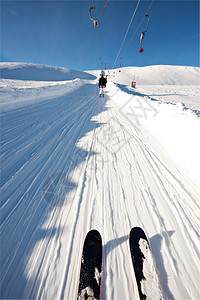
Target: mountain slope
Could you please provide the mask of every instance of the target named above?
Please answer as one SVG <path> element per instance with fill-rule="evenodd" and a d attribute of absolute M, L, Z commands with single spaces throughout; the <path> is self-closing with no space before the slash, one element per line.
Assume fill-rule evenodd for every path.
<path fill-rule="evenodd" d="M 84 79 L 94 79 L 94 77 L 84 72 L 78 71 L 73 70 L 65 68 L 50 66 L 36 64 L 20 63 L 0 63 L 0 68 L 1 78 L 8 79 L 26 80 L 47 81 L 55 81 L 72 80 L 77 78 Z"/>
<path fill-rule="evenodd" d="M 125 85 L 130 85 L 134 78 L 139 86 L 144 85 L 200 85 L 200 68 L 195 67 L 183 66 L 158 65 L 154 66 L 138 67 L 125 67 L 112 70 L 107 70 L 113 82 Z M 96 76 L 99 76 L 100 71 L 86 71 L 89 73 Z"/>
<path fill-rule="evenodd" d="M 85 236 L 89 230 L 96 229 L 101 233 L 103 242 L 103 257 L 104 267 L 102 283 L 102 299 L 139 299 L 130 256 L 128 237 L 131 227 L 141 226 L 149 237 L 164 297 L 168 299 L 196 299 L 200 297 L 198 288 L 199 274 L 199 202 L 200 192 L 196 172 L 189 175 L 187 168 L 194 168 L 181 162 L 189 157 L 198 170 L 199 145 L 192 133 L 199 132 L 199 117 L 195 112 L 178 105 L 164 103 L 132 89 L 120 82 L 116 84 L 108 82 L 105 98 L 99 98 L 96 80 L 78 79 L 72 78 L 66 82 L 36 82 L 1 79 L 1 92 L 3 96 L 1 119 L 1 169 L 2 173 L 1 188 L 1 298 L 36 299 L 76 299 L 77 295 L 82 249 Z M 190 130 L 179 137 L 185 121 Z M 172 142 L 175 150 L 171 152 L 165 141 Z M 182 161 L 177 160 L 176 154 L 180 154 Z M 181 151 L 187 144 L 187 152 Z M 196 152 L 190 152 L 195 145 Z M 198 86 L 194 91 L 198 93 Z"/>

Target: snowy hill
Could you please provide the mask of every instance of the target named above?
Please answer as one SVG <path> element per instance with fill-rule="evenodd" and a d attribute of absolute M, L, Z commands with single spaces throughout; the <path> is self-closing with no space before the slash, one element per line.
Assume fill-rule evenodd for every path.
<path fill-rule="evenodd" d="M 108 78 L 113 82 L 119 84 L 119 88 L 125 90 L 131 86 L 132 81 L 136 82 L 137 93 L 138 92 L 141 94 L 149 96 L 156 100 L 161 100 L 162 102 L 173 103 L 177 103 L 181 102 L 187 107 L 191 109 L 199 111 L 200 109 L 199 95 L 200 93 L 200 68 L 195 67 L 181 66 L 155 65 L 157 66 L 137 67 L 127 67 L 119 69 L 111 70 L 107 70 Z M 86 71 L 89 73 L 98 77 L 100 72 L 101 71 Z"/>
<path fill-rule="evenodd" d="M 114 73 L 115 77 L 113 79 L 114 82 L 127 85 L 130 85 L 130 79 L 134 80 L 135 75 L 135 80 L 138 85 L 200 85 L 200 69 L 195 67 L 176 66 L 158 65 L 155 66 L 139 67 L 134 67 L 122 68 L 120 73 L 117 68 Z"/>
<path fill-rule="evenodd" d="M 128 239 L 131 228 L 137 226 L 141 227 L 149 238 L 163 296 L 163 299 L 199 299 L 199 246 L 200 184 L 199 171 L 200 167 L 199 154 L 200 111 L 199 107 L 200 89 L 198 85 L 199 79 L 199 68 L 168 66 L 152 66 L 141 68 L 123 68 L 121 72 L 111 70 L 104 98 L 99 98 L 97 81 L 93 75 L 98 76 L 99 70 L 88 73 L 53 67 L 25 64 L 1 63 L 2 77 L 0 81 L 1 111 L 1 213 L 0 224 L 1 246 L 0 262 L 1 266 L 0 299 L 77 299 L 82 251 L 85 237 L 89 230 L 96 229 L 101 233 L 103 244 L 103 260 L 102 299 L 139 299 L 131 259 Z M 137 83 L 136 89 L 129 87 L 134 75 Z"/>
<path fill-rule="evenodd" d="M 0 68 L 1 80 L 0 84 L 1 90 L 1 111 L 9 110 L 22 107 L 57 97 L 70 92 L 78 87 L 83 84 L 84 80 L 91 80 L 95 78 L 94 76 L 84 72 L 67 69 L 58 67 L 23 63 L 0 63 Z"/>
<path fill-rule="evenodd" d="M 93 79 L 93 76 L 88 74 L 84 72 L 76 71 L 64 68 L 58 67 L 26 63 L 0 63 L 0 70 L 1 78 L 6 79 L 28 80 L 43 81 L 61 81 L 72 80 L 77 78 L 82 79 Z"/>
<path fill-rule="evenodd" d="M 120 69 L 108 70 L 108 72 L 113 82 L 125 85 L 130 85 L 133 80 L 136 81 L 137 85 L 196 85 L 200 85 L 200 68 L 194 67 L 180 66 L 158 65 L 154 66 L 138 67 L 125 67 Z M 87 72 L 96 76 L 99 76 L 100 71 L 87 71 Z"/>

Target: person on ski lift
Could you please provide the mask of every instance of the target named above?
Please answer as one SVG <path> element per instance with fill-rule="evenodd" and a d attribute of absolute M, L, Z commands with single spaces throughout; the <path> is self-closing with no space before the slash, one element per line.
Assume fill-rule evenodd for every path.
<path fill-rule="evenodd" d="M 99 84 L 100 92 L 99 93 L 100 97 L 103 96 L 104 98 L 104 87 L 105 89 L 107 82 L 107 80 L 104 76 L 102 72 L 101 75 L 101 76 L 99 80 Z"/>

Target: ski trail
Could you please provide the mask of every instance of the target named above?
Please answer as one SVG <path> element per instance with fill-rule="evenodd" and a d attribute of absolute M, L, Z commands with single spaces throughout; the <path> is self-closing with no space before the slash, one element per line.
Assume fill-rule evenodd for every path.
<path fill-rule="evenodd" d="M 199 191 L 152 135 L 150 131 L 135 118 L 130 120 L 129 116 L 122 112 L 108 85 L 106 98 L 98 98 L 98 88 L 92 83 L 87 83 L 79 89 L 54 100 L 2 114 L 3 125 L 1 158 L 3 174 L 2 184 L 1 221 L 2 251 L 1 257 L 2 273 L 1 286 L 3 293 L 1 298 L 27 298 L 76 299 L 78 290 L 82 251 L 85 237 L 89 230 L 96 229 L 101 233 L 103 244 L 103 264 L 102 299 L 139 299 L 129 248 L 129 233 L 132 227 L 141 226 L 149 237 L 164 296 L 169 299 L 198 298 L 199 225 Z"/>

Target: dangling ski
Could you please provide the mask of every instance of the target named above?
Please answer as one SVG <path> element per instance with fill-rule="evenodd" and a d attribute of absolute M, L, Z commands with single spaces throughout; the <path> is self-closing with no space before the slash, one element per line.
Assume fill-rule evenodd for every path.
<path fill-rule="evenodd" d="M 152 300 L 162 299 L 161 289 L 160 289 L 158 276 L 154 264 L 151 250 L 150 245 L 146 236 L 143 230 L 139 227 L 135 227 L 131 229 L 129 238 L 130 250 L 137 283 L 140 299 L 154 299 Z"/>
<path fill-rule="evenodd" d="M 78 300 L 84 300 L 86 299 L 91 300 L 96 299 L 100 299 L 101 280 L 102 276 L 102 241 L 100 233 L 96 230 L 91 230 L 87 235 L 85 239 L 82 256 L 79 287 L 78 292 Z"/>

